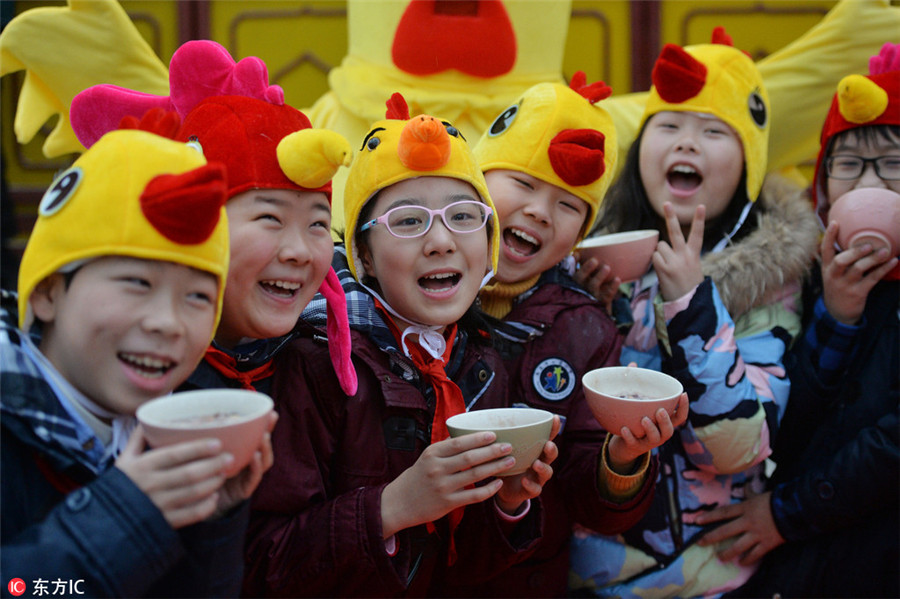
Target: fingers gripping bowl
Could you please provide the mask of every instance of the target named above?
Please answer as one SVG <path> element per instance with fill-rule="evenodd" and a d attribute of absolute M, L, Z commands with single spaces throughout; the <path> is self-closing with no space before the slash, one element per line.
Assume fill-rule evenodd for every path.
<path fill-rule="evenodd" d="M 217 438 L 222 442 L 223 450 L 234 457 L 234 461 L 225 474 L 231 477 L 249 464 L 268 427 L 268 414 L 273 408 L 273 400 L 262 393 L 240 389 L 207 389 L 177 393 L 149 401 L 138 408 L 136 415 L 144 430 L 145 437 L 151 447 L 156 448 L 203 438 Z"/>
<path fill-rule="evenodd" d="M 671 415 L 675 412 L 679 397 L 683 391 L 683 386 L 677 379 L 661 372 L 637 367 L 607 367 L 589 371 L 581 378 L 588 404 L 595 417 L 603 428 L 612 433 L 619 434 L 623 426 L 627 427 L 637 436 L 641 436 L 643 429 L 640 423 L 644 415 L 654 421 L 654 414 L 662 407 Z"/>
<path fill-rule="evenodd" d="M 659 232 L 655 230 L 635 230 L 587 238 L 578 245 L 577 249 L 582 259 L 595 258 L 600 262 L 609 265 L 613 276 L 617 276 L 624 282 L 636 280 L 640 278 L 648 271 L 653 254 L 656 249 L 659 237 Z"/>
<path fill-rule="evenodd" d="M 516 463 L 510 470 L 503 472 L 501 476 L 509 476 L 519 474 L 528 470 L 541 453 L 545 444 L 549 439 L 552 426 L 553 414 L 547 411 L 528 408 L 499 408 L 495 409 L 475 410 L 447 418 L 446 424 L 451 437 L 455 437 L 478 432 L 491 431 L 496 434 L 498 443 L 508 442 L 512 447 L 511 455 L 516 458 Z"/>

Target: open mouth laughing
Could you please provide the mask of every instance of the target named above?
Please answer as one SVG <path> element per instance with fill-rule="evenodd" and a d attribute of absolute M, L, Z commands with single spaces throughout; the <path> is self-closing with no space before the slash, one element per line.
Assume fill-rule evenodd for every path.
<path fill-rule="evenodd" d="M 141 376 L 150 379 L 155 379 L 163 376 L 176 366 L 175 362 L 166 359 L 156 358 L 142 354 L 136 354 L 121 352 L 117 354 L 119 360 L 125 363 L 135 372 Z"/>
<path fill-rule="evenodd" d="M 462 277 L 460 273 L 454 272 L 444 272 L 427 275 L 418 279 L 419 286 L 426 291 L 431 292 L 445 292 L 454 288 L 458 285 Z"/>
<path fill-rule="evenodd" d="M 695 191 L 701 185 L 703 178 L 700 172 L 690 165 L 682 164 L 676 164 L 671 167 L 666 175 L 667 182 L 672 189 L 679 192 L 688 193 Z"/>
<path fill-rule="evenodd" d="M 506 247 L 513 253 L 520 256 L 527 257 L 535 254 L 540 249 L 541 244 L 538 239 L 522 230 L 512 227 L 503 230 L 503 241 Z"/>
<path fill-rule="evenodd" d="M 263 281 L 260 281 L 259 285 L 268 293 L 279 297 L 288 298 L 294 297 L 301 287 L 300 283 L 282 280 L 267 280 Z"/>

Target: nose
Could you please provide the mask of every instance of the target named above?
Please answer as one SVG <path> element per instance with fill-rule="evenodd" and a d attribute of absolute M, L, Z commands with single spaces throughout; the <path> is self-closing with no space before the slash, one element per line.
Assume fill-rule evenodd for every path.
<path fill-rule="evenodd" d="M 870 162 L 865 164 L 863 171 L 854 185 L 854 188 L 887 188 L 887 183 L 877 174 L 874 163 Z"/>
<path fill-rule="evenodd" d="M 279 261 L 283 263 L 303 264 L 312 260 L 312 253 L 309 245 L 301 232 L 297 231 L 290 234 L 284 235 L 280 241 L 278 256 Z"/>
<path fill-rule="evenodd" d="M 448 228 L 440 217 L 435 216 L 430 228 L 425 235 L 425 243 L 423 249 L 426 255 L 450 253 L 454 252 L 456 248 L 456 235 Z"/>
<path fill-rule="evenodd" d="M 676 143 L 675 147 L 676 151 L 695 153 L 698 153 L 698 146 L 692 133 L 686 129 L 683 129 Z"/>
<path fill-rule="evenodd" d="M 144 330 L 151 333 L 161 334 L 168 337 L 180 336 L 185 331 L 185 313 L 182 308 L 183 305 L 179 297 L 174 291 L 162 288 L 155 292 L 152 300 L 146 303 L 146 311 L 141 323 Z"/>
<path fill-rule="evenodd" d="M 529 199 L 523 210 L 524 214 L 539 223 L 544 224 L 550 224 L 552 219 L 551 214 L 551 199 L 544 194 L 538 193 L 533 193 Z"/>

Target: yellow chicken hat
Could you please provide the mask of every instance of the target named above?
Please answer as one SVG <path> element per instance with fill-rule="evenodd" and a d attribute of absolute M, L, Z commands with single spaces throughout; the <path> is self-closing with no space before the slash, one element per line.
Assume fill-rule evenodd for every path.
<path fill-rule="evenodd" d="M 492 209 L 491 222 L 491 269 L 496 271 L 499 254 L 499 222 L 482 173 L 461 133 L 449 123 L 428 115 L 420 115 L 410 119 L 407 103 L 399 93 L 395 93 L 387 103 L 386 118 L 373 124 L 349 170 L 344 196 L 345 239 L 351 273 L 359 280 L 363 271 L 356 245 L 356 231 L 361 210 L 377 191 L 404 180 L 423 176 L 446 177 L 459 179 L 472 185 L 485 203 Z"/>
<path fill-rule="evenodd" d="M 641 122 L 642 126 L 654 114 L 664 111 L 696 112 L 714 115 L 732 127 L 737 133 L 742 143 L 747 174 L 746 191 L 751 202 L 755 201 L 760 192 L 767 168 L 768 139 L 770 118 L 770 101 L 757 66 L 748 55 L 732 46 L 732 41 L 721 26 L 713 30 L 712 43 L 683 48 L 674 44 L 666 44 L 655 64 L 652 74 L 653 83 Z"/>
<path fill-rule="evenodd" d="M 580 71 L 573 76 L 570 86 L 554 83 L 541 83 L 527 90 L 517 102 L 500 114 L 479 140 L 473 151 L 483 172 L 495 169 L 508 169 L 523 172 L 569 192 L 587 203 L 589 212 L 581 234 L 585 234 L 592 226 L 603 198 L 614 176 L 618 150 L 615 126 L 610 115 L 596 103 L 610 96 L 612 90 L 601 81 L 587 85 L 585 74 Z"/>
<path fill-rule="evenodd" d="M 226 182 L 224 165 L 209 163 L 195 147 L 168 139 L 147 131 L 124 129 L 111 132 L 104 136 L 58 177 L 41 199 L 38 218 L 21 261 L 18 286 L 20 328 L 27 329 L 31 325 L 28 307 L 29 297 L 39 282 L 68 265 L 97 257 L 113 255 L 172 262 L 212 273 L 218 279 L 218 295 L 216 307 L 216 326 L 220 317 L 229 261 L 229 238 L 225 208 Z"/>

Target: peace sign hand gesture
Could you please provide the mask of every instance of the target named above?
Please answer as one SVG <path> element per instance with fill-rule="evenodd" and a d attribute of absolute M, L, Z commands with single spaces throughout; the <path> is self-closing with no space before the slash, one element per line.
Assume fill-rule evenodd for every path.
<path fill-rule="evenodd" d="M 692 290 L 704 280 L 700 259 L 705 223 L 705 206 L 701 204 L 696 208 L 687 241 L 671 204 L 667 202 L 663 205 L 665 216 L 669 242 L 660 241 L 652 259 L 653 265 L 659 279 L 660 293 L 665 301 L 671 301 L 679 298 Z"/>

